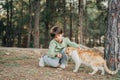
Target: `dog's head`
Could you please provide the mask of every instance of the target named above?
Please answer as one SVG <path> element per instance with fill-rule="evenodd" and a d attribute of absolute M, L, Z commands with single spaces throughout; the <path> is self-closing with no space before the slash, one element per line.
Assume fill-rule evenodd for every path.
<path fill-rule="evenodd" d="M 65 51 L 65 52 L 67 55 L 71 55 L 72 52 L 76 50 L 76 48 L 72 47 L 67 47 Z"/>

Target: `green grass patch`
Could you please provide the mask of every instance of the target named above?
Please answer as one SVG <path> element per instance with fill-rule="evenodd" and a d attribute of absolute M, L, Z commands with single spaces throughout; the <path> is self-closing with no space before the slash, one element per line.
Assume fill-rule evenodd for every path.
<path fill-rule="evenodd" d="M 0 56 L 5 55 L 5 51 L 4 50 L 0 50 Z"/>
<path fill-rule="evenodd" d="M 25 55 L 22 56 L 11 57 L 5 58 L 0 58 L 0 64 L 2 64 L 4 66 L 11 67 L 9 66 L 14 67 L 19 67 L 21 65 L 16 62 L 18 60 L 23 60 L 32 59 L 32 57 L 28 56 L 23 56 Z"/>
<path fill-rule="evenodd" d="M 15 60 L 21 60 L 32 59 L 32 57 L 28 56 L 19 56 L 15 58 L 17 59 Z"/>
<path fill-rule="evenodd" d="M 0 60 L 1 61 L 12 61 L 21 60 L 32 59 L 32 57 L 28 56 L 15 56 L 17 57 L 12 57 L 1 59 Z"/>
<path fill-rule="evenodd" d="M 109 80 L 120 80 L 120 76 L 119 78 L 113 78 Z"/>
<path fill-rule="evenodd" d="M 20 67 L 20 64 L 16 63 L 4 63 L 3 65 L 7 67 Z"/>
<path fill-rule="evenodd" d="M 52 73 L 47 71 L 46 73 L 45 71 L 45 74 L 46 76 L 50 76 Z"/>
<path fill-rule="evenodd" d="M 115 75 L 114 76 L 114 77 L 109 80 L 120 80 L 120 71 Z"/>

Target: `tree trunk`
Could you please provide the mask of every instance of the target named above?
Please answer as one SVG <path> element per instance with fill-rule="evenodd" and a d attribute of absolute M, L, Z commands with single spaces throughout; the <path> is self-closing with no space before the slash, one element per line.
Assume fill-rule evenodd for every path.
<path fill-rule="evenodd" d="M 120 14 L 120 1 L 118 0 L 109 0 L 109 8 L 108 21 L 108 25 L 106 34 L 105 45 L 105 52 L 104 56 L 107 61 L 107 63 L 110 69 L 114 70 L 119 67 L 120 67 L 120 66 L 118 66 L 120 63 L 120 16 L 119 18 Z"/>
<path fill-rule="evenodd" d="M 31 17 L 32 10 L 31 5 L 32 7 L 31 3 L 32 5 L 31 0 L 29 0 L 29 26 L 28 30 L 28 34 L 27 38 L 28 36 L 27 41 L 27 47 L 30 47 L 30 44 L 32 32 L 32 24 L 31 26 L 32 20 L 32 15 Z"/>
<path fill-rule="evenodd" d="M 79 11 L 79 19 L 78 32 L 78 41 L 79 39 L 78 43 L 82 44 L 83 42 L 83 32 L 82 34 L 83 28 L 83 24 L 82 26 L 83 18 L 82 20 L 83 12 L 83 0 L 79 0 L 79 9 L 78 7 Z"/>
<path fill-rule="evenodd" d="M 23 0 L 20 0 L 21 4 L 20 19 L 19 20 L 21 21 L 19 21 L 18 34 L 18 47 L 21 47 L 21 36 L 22 32 L 23 20 Z"/>
<path fill-rule="evenodd" d="M 46 37 L 45 38 L 45 43 L 44 47 L 48 47 L 48 45 L 49 41 L 48 43 L 49 39 L 48 35 L 49 33 L 49 21 L 50 23 L 49 18 L 47 19 L 46 17 L 45 26 L 45 36 L 48 36 Z M 49 0 L 46 0 L 46 14 L 49 13 L 50 13 L 50 4 Z M 48 16 L 47 14 L 46 16 Z M 53 1 L 54 0 L 52 0 L 52 1 Z"/>
<path fill-rule="evenodd" d="M 49 33 L 49 27 L 48 23 L 50 22 L 46 22 L 45 25 L 46 26 L 45 31 L 45 37 L 46 35 L 45 39 L 46 43 L 45 41 L 45 47 L 48 48 L 49 42 L 49 35 L 48 37 Z"/>
<path fill-rule="evenodd" d="M 73 35 L 72 31 L 73 33 L 72 28 L 72 4 L 70 0 L 70 40 L 72 40 L 72 33 Z"/>
<path fill-rule="evenodd" d="M 13 29 L 13 22 L 12 24 L 13 20 L 12 22 L 13 16 L 13 0 L 11 0 L 10 5 L 10 33 L 9 37 L 10 35 L 9 40 L 10 40 L 9 43 L 9 47 L 12 47 L 13 45 L 13 38 L 12 40 L 13 36 L 12 38 L 13 32 L 12 27 Z"/>
<path fill-rule="evenodd" d="M 8 38 L 9 30 L 8 32 L 9 24 L 9 2 L 10 1 L 6 0 L 7 8 L 7 23 L 5 36 L 5 47 L 9 46 L 8 45 Z"/>
<path fill-rule="evenodd" d="M 13 0 L 9 1 L 10 0 L 5 1 L 7 2 L 7 21 L 6 34 L 5 33 L 6 37 L 6 47 L 11 47 L 13 43 L 13 42 L 12 39 L 13 41 L 12 36 L 12 32 L 13 34 L 12 29 L 12 18 L 13 12 L 12 14 L 13 5 L 12 7 Z"/>
<path fill-rule="evenodd" d="M 35 11 L 35 19 L 34 32 L 34 46 L 35 48 L 39 48 L 39 23 L 40 11 L 40 0 L 36 0 L 35 3 L 36 10 Z"/>
<path fill-rule="evenodd" d="M 64 21 L 63 25 L 64 29 L 64 36 L 66 36 L 66 4 L 65 0 L 63 0 L 63 4 L 64 4 L 63 8 L 63 12 L 64 16 L 63 17 Z"/>
<path fill-rule="evenodd" d="M 55 7 L 55 3 L 54 5 L 55 0 L 46 0 L 46 6 L 45 11 L 46 9 L 45 15 L 46 13 L 46 17 L 45 20 L 46 18 L 45 23 L 45 37 L 46 35 L 45 40 L 45 47 L 49 48 L 48 47 L 50 39 L 49 34 L 49 28 L 53 26 L 52 22 L 54 19 L 53 18 L 55 15 L 55 9 L 56 11 Z M 50 14 L 52 15 L 49 15 Z"/>

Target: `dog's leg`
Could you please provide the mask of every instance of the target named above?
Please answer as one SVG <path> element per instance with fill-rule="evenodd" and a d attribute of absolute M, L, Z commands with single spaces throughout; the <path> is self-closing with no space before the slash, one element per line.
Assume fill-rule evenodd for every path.
<path fill-rule="evenodd" d="M 90 75 L 94 75 L 98 70 L 98 68 L 94 66 L 92 66 L 93 72 L 89 73 Z"/>
<path fill-rule="evenodd" d="M 78 51 L 73 51 L 71 54 L 71 56 L 75 64 L 75 70 L 74 68 L 73 72 L 77 72 L 80 66 L 81 62 L 81 61 L 77 52 Z"/>
<path fill-rule="evenodd" d="M 74 68 L 73 72 L 77 72 L 79 68 L 81 63 L 80 62 L 76 62 L 75 65 L 75 70 Z"/>
<path fill-rule="evenodd" d="M 99 67 L 99 70 L 101 70 L 101 75 L 105 75 L 104 67 Z"/>

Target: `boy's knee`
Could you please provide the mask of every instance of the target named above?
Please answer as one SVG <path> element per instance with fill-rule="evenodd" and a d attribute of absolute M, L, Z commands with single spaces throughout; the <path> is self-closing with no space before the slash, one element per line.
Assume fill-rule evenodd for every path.
<path fill-rule="evenodd" d="M 47 66 L 48 65 L 52 67 L 58 67 L 59 65 L 59 60 L 54 60 L 49 57 L 46 55 L 45 57 L 44 55 L 44 60 Z"/>
<path fill-rule="evenodd" d="M 59 63 L 55 63 L 55 64 L 50 65 L 53 67 L 58 67 L 59 65 Z"/>

